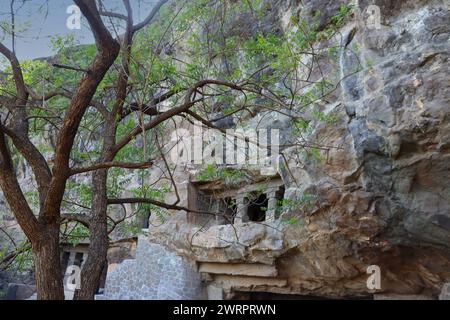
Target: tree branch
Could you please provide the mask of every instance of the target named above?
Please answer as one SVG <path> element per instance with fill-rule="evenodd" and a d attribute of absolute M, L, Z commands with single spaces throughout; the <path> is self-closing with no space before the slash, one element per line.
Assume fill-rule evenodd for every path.
<path fill-rule="evenodd" d="M 76 67 L 74 67 L 55 63 L 51 65 L 54 66 L 52 67 L 63 69 L 74 71 L 88 73 L 88 74 L 92 71 L 84 69 L 83 69 Z"/>
<path fill-rule="evenodd" d="M 139 126 L 132 130 L 129 135 L 125 137 L 117 143 L 113 151 L 114 156 L 122 149 L 137 136 L 144 132 L 149 130 L 155 127 L 161 123 L 174 116 L 184 112 L 188 109 L 193 106 L 198 102 L 202 100 L 202 99 L 194 101 L 182 105 L 165 112 L 156 117 L 146 124 L 145 123 L 144 127 Z"/>
<path fill-rule="evenodd" d="M 71 169 L 70 174 L 70 176 L 95 171 L 101 169 L 106 169 L 116 167 L 116 168 L 133 169 L 144 169 L 152 167 L 154 163 L 153 161 L 148 161 L 150 162 L 134 163 L 114 162 L 110 162 L 102 163 L 82 168 L 75 168 Z"/>
<path fill-rule="evenodd" d="M 159 115 L 162 113 L 157 110 L 157 105 L 169 99 L 181 91 L 181 89 L 176 89 L 178 90 L 170 90 L 156 97 L 155 97 L 147 104 L 140 106 L 136 103 L 131 103 L 128 108 L 123 111 L 121 117 L 122 119 L 129 115 L 133 112 L 138 111 L 140 111 L 147 115 L 154 116 Z"/>
<path fill-rule="evenodd" d="M 118 142 L 114 148 L 114 156 L 118 152 L 137 136 L 143 132 L 147 131 L 155 127 L 161 123 L 174 116 L 184 113 L 192 107 L 197 103 L 204 99 L 198 99 L 193 101 L 192 98 L 199 88 L 201 88 L 211 84 L 223 86 L 239 91 L 252 91 L 251 89 L 247 89 L 237 84 L 225 81 L 219 80 L 209 79 L 205 79 L 198 82 L 191 87 L 187 92 L 185 96 L 185 100 L 183 104 L 179 106 L 162 113 L 151 120 L 143 126 L 139 126 L 132 130 L 130 134 Z"/>
<path fill-rule="evenodd" d="M 186 207 L 164 203 L 159 201 L 146 198 L 125 198 L 121 199 L 111 198 L 112 199 L 108 199 L 108 205 L 129 204 L 139 204 L 141 203 L 154 205 L 158 207 L 170 210 L 174 210 L 183 211 L 187 212 L 200 214 L 217 215 L 217 214 L 221 215 L 221 213 L 216 213 L 194 210 L 190 209 Z"/>
<path fill-rule="evenodd" d="M 58 218 L 59 206 L 63 198 L 67 179 L 70 173 L 69 160 L 70 162 L 70 155 L 76 135 L 82 119 L 99 85 L 119 54 L 120 46 L 113 38 L 103 23 L 95 2 L 90 0 L 74 0 L 88 21 L 95 38 L 98 52 L 90 68 L 90 73 L 84 75 L 74 95 L 69 108 L 66 113 L 63 124 L 59 133 L 53 170 L 53 177 L 43 213 L 45 217 L 51 220 Z"/>
<path fill-rule="evenodd" d="M 2 124 L 0 122 L 0 186 L 4 194 L 6 199 L 22 229 L 28 238 L 36 240 L 40 235 L 39 231 L 40 227 L 38 220 L 34 215 L 21 189 L 16 176 L 9 148 L 2 128 Z"/>
<path fill-rule="evenodd" d="M 146 26 L 150 23 L 151 23 L 153 19 L 159 11 L 164 4 L 168 2 L 168 0 L 160 0 L 153 8 L 152 10 L 146 18 L 140 23 L 134 26 L 133 27 L 132 32 L 135 33 Z"/>
<path fill-rule="evenodd" d="M 124 15 L 119 13 L 109 11 L 105 11 L 101 9 L 100 8 L 99 12 L 101 16 L 103 16 L 108 17 L 121 19 L 127 21 L 127 16 Z"/>
<path fill-rule="evenodd" d="M 43 156 L 35 146 L 29 139 L 17 134 L 12 130 L 0 124 L 0 131 L 1 131 L 10 137 L 18 151 L 23 155 L 27 162 L 31 167 L 36 179 L 38 186 L 41 203 L 42 206 L 44 201 L 47 194 L 52 175 L 48 164 Z"/>
<path fill-rule="evenodd" d="M 15 54 L 4 45 L 0 41 L 0 53 L 6 57 L 9 61 L 11 65 L 13 73 L 14 80 L 17 92 L 17 99 L 26 101 L 28 97 L 25 84 L 21 67 L 19 62 Z M 18 105 L 25 105 L 25 103 L 23 102 Z"/>

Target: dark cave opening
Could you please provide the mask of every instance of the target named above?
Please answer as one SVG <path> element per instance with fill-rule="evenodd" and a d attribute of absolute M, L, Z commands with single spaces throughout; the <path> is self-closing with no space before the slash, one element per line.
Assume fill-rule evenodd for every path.
<path fill-rule="evenodd" d="M 247 209 L 247 214 L 249 221 L 257 222 L 261 222 L 265 221 L 267 208 L 268 208 L 268 199 L 266 195 L 267 194 L 262 194 L 252 201 L 249 201 L 249 203 Z"/>

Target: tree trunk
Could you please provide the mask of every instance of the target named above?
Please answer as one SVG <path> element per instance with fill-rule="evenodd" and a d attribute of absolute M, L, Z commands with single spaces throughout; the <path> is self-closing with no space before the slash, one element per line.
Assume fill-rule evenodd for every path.
<path fill-rule="evenodd" d="M 93 194 L 92 209 L 92 217 L 89 222 L 90 236 L 90 242 L 87 260 L 84 265 L 81 274 L 81 289 L 75 291 L 74 300 L 93 300 L 101 281 L 104 269 L 107 265 L 107 254 L 109 246 L 109 239 L 107 219 L 107 208 L 108 204 L 107 189 L 107 185 L 108 169 L 102 169 L 95 171 L 92 175 L 92 190 Z M 110 115 L 106 120 L 102 150 L 101 162 L 106 162 L 112 160 L 111 150 L 115 143 L 116 126 L 114 116 Z"/>
<path fill-rule="evenodd" d="M 75 291 L 74 300 L 93 300 L 101 281 L 103 270 L 107 263 L 107 253 L 109 245 L 107 225 L 107 195 L 106 191 L 107 169 L 97 170 L 93 175 L 93 193 L 92 216 L 89 227 L 90 229 L 90 242 L 88 256 L 81 273 L 81 288 Z"/>
<path fill-rule="evenodd" d="M 37 300 L 64 300 L 64 293 L 60 261 L 59 238 L 59 224 L 49 226 L 47 231 L 40 241 L 37 242 L 32 245 L 35 261 L 35 269 L 37 292 Z"/>

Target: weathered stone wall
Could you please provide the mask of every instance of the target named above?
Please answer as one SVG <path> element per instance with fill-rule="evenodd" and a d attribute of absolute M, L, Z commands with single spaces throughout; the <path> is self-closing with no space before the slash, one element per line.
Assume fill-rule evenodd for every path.
<path fill-rule="evenodd" d="M 189 263 L 179 256 L 160 245 L 150 243 L 145 237 L 139 237 L 136 253 L 136 259 L 124 261 L 108 274 L 104 294 L 96 297 L 99 300 L 172 300 L 185 299 L 190 300 L 201 299 L 205 297 L 205 291 L 201 282 L 198 274 Z"/>

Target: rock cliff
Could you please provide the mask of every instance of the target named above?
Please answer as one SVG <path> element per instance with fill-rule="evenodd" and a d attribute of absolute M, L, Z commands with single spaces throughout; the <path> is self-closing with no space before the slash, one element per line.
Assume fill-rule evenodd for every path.
<path fill-rule="evenodd" d="M 324 61 L 323 69 L 338 70 L 339 87 L 320 105 L 324 113 L 333 116 L 333 124 L 317 122 L 306 136 L 309 142 L 333 147 L 322 153 L 322 161 L 313 160 L 295 148 L 284 149 L 285 161 L 279 170 L 286 187 L 285 199 L 298 200 L 301 195 L 314 195 L 314 201 L 285 214 L 284 219 L 294 218 L 297 223 L 269 222 L 262 224 L 249 223 L 214 226 L 205 230 L 190 224 L 183 213 L 174 214 L 166 224 L 150 229 L 149 236 L 152 241 L 165 244 L 179 253 L 200 264 L 221 264 L 231 270 L 241 264 L 276 267 L 274 273 L 264 276 L 270 280 L 258 282 L 252 277 L 259 272 L 249 269 L 240 273 L 239 281 L 232 281 L 233 272 L 206 265 L 203 270 L 210 280 L 224 286 L 228 291 L 265 292 L 337 298 L 354 297 L 388 297 L 393 294 L 437 298 L 444 284 L 450 280 L 450 66 L 450 5 L 449 1 L 389 0 L 364 0 L 356 3 L 355 16 L 341 28 L 341 44 L 352 51 L 341 51 L 336 62 Z M 292 14 L 325 27 L 343 4 L 350 1 L 309 0 L 305 1 L 280 1 L 259 25 L 274 30 L 286 28 L 286 16 Z M 379 266 L 381 273 L 381 288 L 373 291 L 367 287 L 367 268 L 372 265 Z M 265 128 L 279 126 L 289 131 L 294 125 L 280 116 L 268 118 Z M 370 10 L 379 10 L 380 24 L 370 16 Z M 243 28 L 250 32 L 243 21 L 237 21 L 234 29 Z M 283 282 L 270 282 L 277 279 Z"/>

